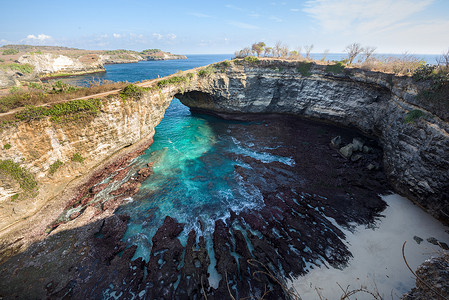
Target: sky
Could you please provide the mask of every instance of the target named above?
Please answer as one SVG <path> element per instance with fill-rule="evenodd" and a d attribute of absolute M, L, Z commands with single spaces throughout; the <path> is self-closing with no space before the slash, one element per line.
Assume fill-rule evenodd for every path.
<path fill-rule="evenodd" d="M 332 53 L 342 53 L 347 45 L 357 42 L 364 46 L 377 47 L 376 53 L 441 54 L 449 49 L 449 0 L 355 0 L 255 1 L 251 0 L 239 1 L 193 1 L 114 0 L 38 1 L 15 0 L 2 2 L 2 17 L 0 21 L 0 45 L 13 44 L 54 45 L 93 50 L 127 49 L 140 51 L 144 49 L 157 48 L 177 54 L 231 54 L 260 40 L 272 47 L 278 40 L 292 50 L 314 45 L 312 52 L 319 53 L 327 49 Z"/>

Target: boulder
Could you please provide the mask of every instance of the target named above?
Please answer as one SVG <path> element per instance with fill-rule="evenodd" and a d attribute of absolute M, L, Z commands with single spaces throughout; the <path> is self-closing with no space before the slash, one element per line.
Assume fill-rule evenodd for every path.
<path fill-rule="evenodd" d="M 352 155 L 353 151 L 353 143 L 352 145 L 351 143 L 341 148 L 340 149 L 339 151 L 344 157 L 349 159 Z"/>
<path fill-rule="evenodd" d="M 341 144 L 341 136 L 338 136 L 334 137 L 331 141 L 331 146 L 334 148 L 339 148 Z"/>
<path fill-rule="evenodd" d="M 363 153 L 372 153 L 373 151 L 373 149 L 365 145 L 362 150 L 363 150 Z"/>
<path fill-rule="evenodd" d="M 363 150 L 364 142 L 362 139 L 355 137 L 357 138 L 353 138 L 352 145 L 353 143 L 353 151 L 361 151 Z"/>
<path fill-rule="evenodd" d="M 351 156 L 351 161 L 355 162 L 361 159 L 362 157 L 362 155 L 360 154 L 355 154 Z"/>

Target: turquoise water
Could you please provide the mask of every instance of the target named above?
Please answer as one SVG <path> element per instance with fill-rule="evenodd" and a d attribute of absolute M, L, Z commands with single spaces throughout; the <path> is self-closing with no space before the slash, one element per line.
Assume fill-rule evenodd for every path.
<path fill-rule="evenodd" d="M 226 121 L 203 115 L 192 115 L 189 110 L 175 98 L 167 110 L 164 118 L 156 128 L 154 142 L 144 155 L 140 156 L 136 163 L 141 164 L 153 163 L 154 174 L 143 183 L 133 202 L 119 208 L 117 213 L 132 216 L 125 237 L 128 243 L 140 246 L 135 256 L 147 259 L 151 250 L 151 239 L 167 215 L 172 216 L 179 222 L 187 224 L 181 237 L 181 242 L 184 246 L 188 234 L 191 230 L 210 236 L 216 220 L 229 218 L 229 208 L 238 213 L 245 209 L 253 209 L 263 205 L 263 200 L 259 190 L 240 186 L 241 181 L 234 171 L 236 165 L 247 166 L 244 162 L 232 158 L 232 154 L 243 154 L 266 162 L 279 161 L 288 164 L 294 164 L 291 158 L 278 156 L 266 153 L 263 149 L 255 150 L 245 146 L 228 133 L 229 128 L 236 126 L 241 127 L 248 123 Z M 199 227 L 198 218 L 204 225 L 203 231 Z"/>

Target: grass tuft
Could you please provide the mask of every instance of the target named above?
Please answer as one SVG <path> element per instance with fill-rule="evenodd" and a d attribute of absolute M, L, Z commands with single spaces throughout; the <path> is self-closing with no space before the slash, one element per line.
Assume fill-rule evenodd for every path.
<path fill-rule="evenodd" d="M 416 109 L 416 110 L 409 111 L 404 119 L 405 123 L 414 123 L 415 121 L 425 115 L 424 114 L 421 110 Z"/>
<path fill-rule="evenodd" d="M 345 66 L 343 62 L 339 61 L 332 65 L 327 65 L 326 68 L 326 72 L 329 72 L 335 74 L 339 74 L 343 72 L 345 68 Z"/>
<path fill-rule="evenodd" d="M 18 182 L 21 188 L 27 196 L 34 196 L 38 190 L 38 184 L 33 175 L 29 171 L 22 167 L 17 163 L 11 160 L 0 160 L 0 173 L 13 179 Z"/>
<path fill-rule="evenodd" d="M 49 166 L 49 172 L 52 176 L 63 164 L 63 162 L 58 159 L 54 163 Z"/>
<path fill-rule="evenodd" d="M 79 154 L 78 152 L 74 154 L 71 159 L 72 161 L 77 162 L 83 163 L 85 159 L 85 158 L 82 157 L 81 154 Z"/>

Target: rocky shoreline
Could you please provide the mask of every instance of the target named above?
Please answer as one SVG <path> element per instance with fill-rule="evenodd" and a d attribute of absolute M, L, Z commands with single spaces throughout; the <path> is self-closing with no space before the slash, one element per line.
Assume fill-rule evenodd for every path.
<path fill-rule="evenodd" d="M 0 68 L 0 88 L 8 88 L 14 86 L 19 86 L 31 82 L 37 82 L 43 80 L 90 74 L 101 72 L 106 72 L 104 65 L 109 64 L 134 63 L 141 61 L 166 60 L 187 59 L 187 56 L 173 54 L 152 48 L 150 52 L 140 52 L 123 50 L 101 51 L 92 51 L 60 47 L 38 46 L 14 45 L 7 45 L 0 48 L 0 49 L 17 50 L 17 54 L 2 56 L 7 59 L 2 61 L 3 68 Z"/>
<path fill-rule="evenodd" d="M 341 177 L 329 178 L 336 186 L 340 180 L 354 184 L 358 193 L 376 194 L 391 183 L 394 189 L 419 204 L 436 217 L 447 222 L 447 209 L 449 152 L 448 125 L 444 112 L 418 100 L 419 87 L 410 79 L 357 70 L 333 75 L 320 66 L 314 67 L 308 75 L 301 74 L 296 63 L 275 62 L 257 65 L 236 62 L 226 69 L 203 77 L 196 73 L 183 84 L 169 85 L 147 91 L 139 98 L 124 101 L 118 96 L 107 98 L 99 115 L 80 126 L 51 123 L 48 119 L 23 122 L 15 128 L 4 128 L 0 137 L 2 145 L 10 144 L 13 148 L 0 151 L 1 159 L 19 161 L 36 175 L 42 185 L 41 194 L 31 202 L 2 203 L 2 256 L 6 261 L 0 267 L 8 280 L 0 281 L 2 295 L 18 295 L 27 289 L 30 297 L 52 297 L 61 298 L 65 295 L 93 297 L 108 289 L 107 281 L 113 282 L 110 294 L 122 291 L 131 295 L 153 287 L 155 295 L 170 295 L 176 282 L 184 294 L 201 296 L 205 288 L 218 297 L 229 295 L 228 286 L 222 284 L 215 291 L 207 286 L 205 279 L 210 261 L 204 251 L 205 241 L 190 232 L 187 246 L 180 245 L 177 237 L 185 226 L 169 216 L 155 237 L 154 261 L 132 260 L 136 248 L 127 248 L 121 240 L 126 229 L 128 217 L 113 215 L 113 211 L 128 195 L 135 194 L 141 180 L 151 175 L 151 166 L 145 166 L 135 181 L 125 185 L 119 179 L 127 169 L 125 161 L 115 164 L 118 182 L 122 188 L 109 204 L 97 206 L 89 202 L 105 189 L 100 183 L 103 175 L 79 188 L 76 177 L 91 171 L 98 163 L 122 149 L 152 135 L 174 94 L 191 108 L 234 118 L 252 118 L 258 114 L 293 115 L 359 129 L 368 136 L 376 136 L 383 148 L 371 154 L 372 144 L 365 152 L 358 139 L 344 138 L 338 143 L 337 134 L 326 137 L 325 151 L 331 151 L 332 160 L 338 161 L 343 173 L 355 166 L 370 175 L 361 177 L 373 188 L 366 190 L 361 187 L 359 173 L 346 180 Z M 280 257 L 294 257 L 298 255 L 286 244 L 281 245 L 277 253 L 270 246 L 279 240 L 267 230 L 267 225 L 276 226 L 287 241 L 300 232 L 298 216 L 305 215 L 306 232 L 301 232 L 301 236 L 316 235 L 314 228 L 321 222 L 334 233 L 320 237 L 313 247 L 322 255 L 322 245 L 328 238 L 337 244 L 341 235 L 334 226 L 321 219 L 313 209 L 302 207 L 292 200 L 296 196 L 286 187 L 277 191 L 289 197 L 281 201 L 277 194 L 260 185 L 269 208 L 253 213 L 231 213 L 230 220 L 215 222 L 215 243 L 225 248 L 217 248 L 217 269 L 244 290 L 251 286 L 252 293 L 259 294 L 263 286 L 239 280 L 238 267 L 229 253 L 229 245 L 244 258 L 252 251 L 242 242 L 248 238 L 258 247 L 257 259 L 265 265 L 274 263 Z M 356 197 L 347 202 L 330 189 L 328 214 L 343 224 L 351 220 L 368 224 L 385 205 L 379 200 L 365 202 Z M 316 178 L 315 185 L 326 186 L 318 180 L 324 173 L 318 162 L 308 167 L 287 170 L 300 177 L 302 169 Z M 250 159 L 241 157 L 246 163 L 253 164 L 255 169 L 264 167 L 268 174 L 284 177 L 286 173 L 278 172 L 279 164 L 262 166 Z M 345 262 L 349 255 L 342 247 L 333 257 L 324 253 L 328 263 L 337 265 Z M 249 224 L 269 237 L 262 240 L 248 229 L 245 236 L 240 229 L 233 228 L 234 223 L 241 225 Z M 189 253 L 181 279 L 173 275 L 179 263 L 182 250 Z M 290 261 L 274 272 L 286 269 L 295 275 L 302 274 L 305 268 Z M 55 176 L 48 176 L 49 166 L 58 159 L 67 162 Z M 70 157 L 77 151 L 88 158 L 84 166 L 70 161 Z M 316 198 L 312 191 L 301 196 L 309 203 L 323 206 L 322 199 Z M 413 109 L 421 109 L 425 114 L 409 123 L 404 120 Z M 264 267 L 248 264 L 242 259 L 237 265 L 246 265 L 247 275 Z M 383 152 L 383 163 L 368 162 L 364 156 L 379 155 Z M 70 193 L 78 190 L 85 192 L 68 205 Z M 236 172 L 245 180 L 251 180 L 252 175 L 237 167 Z M 43 276 L 51 273 L 62 278 L 44 282 Z M 289 127 L 288 116 L 279 126 L 279 130 Z M 284 292 L 278 285 L 273 293 L 282 297 Z M 298 245 L 304 257 L 315 258 Z M 107 280 L 93 276 L 96 272 L 108 276 Z M 60 257 L 66 257 L 72 265 L 68 268 Z M 266 276 L 263 280 L 273 285 L 273 278 Z M 69 218 L 63 222 L 57 221 L 63 214 Z M 127 279 L 119 283 L 118 272 Z M 17 270 L 17 277 L 5 275 Z M 36 128 L 40 128 L 41 135 L 35 135 Z M 323 154 L 317 151 L 318 158 L 322 160 Z M 146 277 L 148 270 L 156 270 Z M 21 272 L 29 270 L 23 278 Z M 159 259 L 168 261 L 161 265 Z M 166 253 L 166 247 L 174 250 Z M 65 238 L 73 242 L 62 242 Z"/>
<path fill-rule="evenodd" d="M 351 222 L 369 224 L 385 208 L 385 204 L 377 195 L 385 191 L 387 183 L 382 170 L 368 170 L 366 165 L 380 160 L 382 153 L 374 141 L 353 132 L 290 118 L 275 115 L 249 126 L 252 132 L 258 133 L 258 139 L 268 144 L 272 155 L 293 155 L 297 164 L 291 166 L 276 162 L 267 164 L 240 154 L 238 158 L 252 167 L 246 168 L 236 166 L 235 170 L 246 184 L 256 184 L 262 192 L 265 205 L 259 209 L 237 213 L 231 210 L 229 219 L 215 221 L 213 237 L 215 263 L 208 253 L 205 235 L 200 236 L 193 230 L 188 233 L 187 245 L 182 245 L 178 239 L 185 225 L 168 215 L 153 238 L 150 260 L 132 259 L 137 247 L 126 245 L 123 239 L 129 217 L 113 214 L 114 209 L 128 196 L 134 194 L 141 181 L 151 175 L 151 167 L 145 166 L 130 169 L 127 163 L 149 145 L 145 144 L 103 168 L 77 189 L 79 191 L 66 208 L 70 210 L 81 205 L 84 213 L 68 216 L 67 221 L 53 223 L 46 238 L 31 245 L 23 252 L 15 255 L 1 264 L 0 296 L 7 297 L 46 298 L 62 298 L 63 294 L 76 298 L 96 298 L 102 295 L 121 295 L 125 300 L 137 295 L 145 298 L 202 297 L 205 293 L 208 298 L 221 299 L 229 297 L 230 293 L 239 298 L 252 295 L 262 295 L 266 284 L 270 286 L 270 297 L 285 299 L 288 293 L 276 282 L 303 274 L 320 258 L 330 265 L 339 266 L 346 264 L 351 255 L 342 241 L 345 235 L 322 215 L 334 218 L 339 225 L 349 226 Z M 329 143 L 338 133 L 346 144 L 356 138 L 372 145 L 373 152 L 354 162 L 343 157 Z M 95 195 L 106 189 L 106 185 L 101 183 L 107 177 L 111 177 L 107 184 L 120 183 L 116 192 L 107 192 L 115 196 L 100 204 L 92 201 Z M 270 138 L 281 126 L 286 134 L 286 143 L 297 150 L 294 154 L 286 147 L 277 148 L 270 144 Z M 223 279 L 217 287 L 211 286 L 209 280 L 211 263 Z M 263 183 L 273 181 L 285 184 L 274 191 Z M 306 182 L 288 179 L 285 174 L 291 174 L 292 178 L 304 178 Z M 128 172 L 133 174 L 128 182 L 121 182 Z M 254 274 L 265 271 L 267 265 L 270 275 L 261 273 L 254 278 Z M 204 224 L 198 219 L 198 228 L 204 228 Z M 235 134 L 245 134 L 235 127 Z M 257 184 L 252 180 L 261 175 Z M 282 237 L 273 234 L 274 228 Z M 236 261 L 233 252 L 240 258 Z M 300 196 L 301 202 L 295 201 Z"/>

